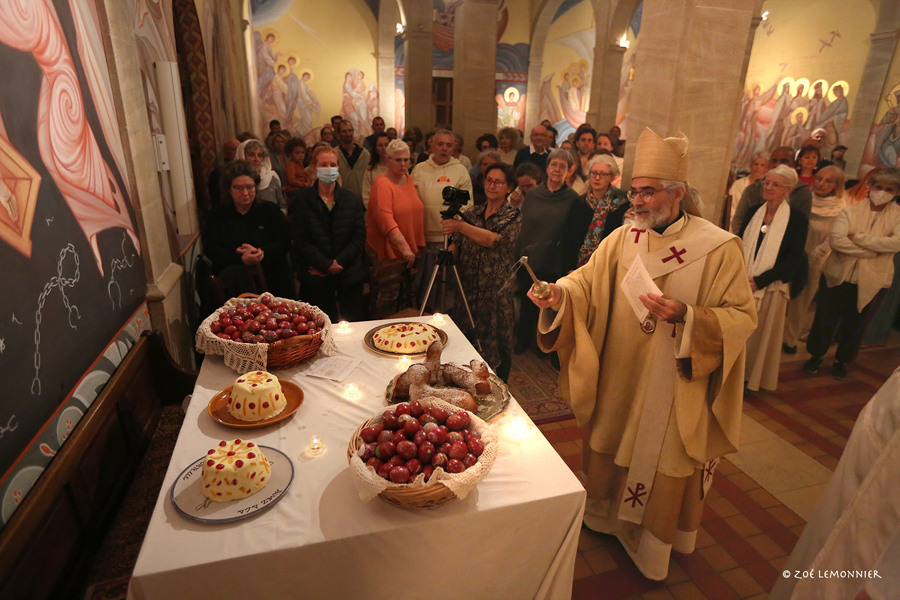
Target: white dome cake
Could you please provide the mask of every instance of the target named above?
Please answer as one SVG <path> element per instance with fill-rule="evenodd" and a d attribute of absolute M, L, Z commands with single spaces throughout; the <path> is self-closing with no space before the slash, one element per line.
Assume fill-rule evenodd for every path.
<path fill-rule="evenodd" d="M 250 496 L 266 486 L 271 474 L 269 462 L 260 449 L 254 442 L 236 439 L 230 442 L 222 441 L 214 448 L 209 450 L 202 468 L 202 493 L 208 498 L 217 502 L 225 502 Z"/>
<path fill-rule="evenodd" d="M 264 371 L 257 371 L 247 373 L 237 378 L 232 388 L 227 407 L 229 414 L 240 421 L 256 422 L 272 418 L 281 413 L 286 405 L 286 399 L 280 383 L 276 376 Z"/>

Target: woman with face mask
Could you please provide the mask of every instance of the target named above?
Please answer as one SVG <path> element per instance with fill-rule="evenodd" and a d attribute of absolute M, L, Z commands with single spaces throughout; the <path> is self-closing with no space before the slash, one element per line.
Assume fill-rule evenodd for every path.
<path fill-rule="evenodd" d="M 273 170 L 271 161 L 267 150 L 261 142 L 255 139 L 248 139 L 238 146 L 235 156 L 236 160 L 244 160 L 250 163 L 260 176 L 260 181 L 256 193 L 256 200 L 273 203 L 286 213 L 287 207 L 282 189 L 281 180 L 278 174 Z"/>
<path fill-rule="evenodd" d="M 807 283 L 802 292 L 790 301 L 785 327 L 782 351 L 787 354 L 795 354 L 797 350 L 797 341 L 808 332 L 813 319 L 815 308 L 813 304 L 823 266 L 831 251 L 828 238 L 835 219 L 847 205 L 844 190 L 844 172 L 834 165 L 828 165 L 817 171 L 811 186 L 812 196 L 812 206 L 805 248 L 809 264 Z"/>
<path fill-rule="evenodd" d="M 891 286 L 894 268 L 893 257 L 900 249 L 900 205 L 896 202 L 900 189 L 900 169 L 890 168 L 879 172 L 871 178 L 867 199 L 842 210 L 835 219 L 829 237 L 831 252 L 823 267 L 816 302 L 816 312 L 807 343 L 807 350 L 812 356 L 802 367 L 808 374 L 817 372 L 830 345 L 834 340 L 838 343 L 831 377 L 840 380 L 847 376 L 847 365 L 855 359 L 867 325 L 876 311 L 887 289 Z"/>
<path fill-rule="evenodd" d="M 317 306 L 327 313 L 334 323 L 340 320 L 355 321 L 364 319 L 363 285 L 365 278 L 363 255 L 366 239 L 365 212 L 360 197 L 337 184 L 338 164 L 338 149 L 320 145 L 312 152 L 311 165 L 316 170 L 316 180 L 312 186 L 296 192 L 291 209 L 291 226 L 293 242 L 293 261 L 300 283 L 300 298 Z"/>

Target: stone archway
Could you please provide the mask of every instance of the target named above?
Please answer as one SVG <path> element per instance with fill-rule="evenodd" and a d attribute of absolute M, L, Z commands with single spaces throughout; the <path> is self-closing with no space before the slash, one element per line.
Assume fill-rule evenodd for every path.
<path fill-rule="evenodd" d="M 596 37 L 594 49 L 592 83 L 587 121 L 602 128 L 612 126 L 614 122 L 623 50 L 617 46 L 616 41 L 625 31 L 637 5 L 642 0 L 585 0 L 590 2 L 594 15 Z M 529 101 L 526 110 L 526 130 L 538 123 L 539 102 L 544 52 L 548 33 L 554 16 L 564 0 L 545 0 L 533 19 L 529 55 L 528 96 Z"/>

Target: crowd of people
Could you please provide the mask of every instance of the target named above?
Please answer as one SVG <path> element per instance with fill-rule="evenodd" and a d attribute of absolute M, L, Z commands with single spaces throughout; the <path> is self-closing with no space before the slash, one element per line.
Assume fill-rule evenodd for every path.
<path fill-rule="evenodd" d="M 846 147 L 840 144 L 831 150 L 829 159 L 824 158 L 823 136 L 814 134 L 798 148 L 784 146 L 752 157 L 748 175 L 734 181 L 730 190 L 730 230 L 743 238 L 751 285 L 758 300 L 760 325 L 750 341 L 752 349 L 747 358 L 748 389 L 776 389 L 780 353 L 794 355 L 804 340 L 810 357 L 802 368 L 809 373 L 817 373 L 831 344 L 839 344 L 830 374 L 839 381 L 847 377 L 847 365 L 855 359 L 865 331 L 893 279 L 893 255 L 900 250 L 900 222 L 894 212 L 900 210 L 895 199 L 900 191 L 900 170 L 878 168 L 848 188 L 843 168 Z"/>
<path fill-rule="evenodd" d="M 624 144 L 617 127 L 603 134 L 586 124 L 562 141 L 548 122 L 532 127 L 525 145 L 523 133 L 509 127 L 477 138 L 475 162 L 467 160 L 461 135 L 442 128 L 425 135 L 413 126 L 400 137 L 376 117 L 372 134 L 359 144 L 352 123 L 336 116 L 311 148 L 273 123 L 263 143 L 248 133 L 224 144 L 225 163 L 209 178 L 212 205 L 203 218 L 203 246 L 215 272 L 237 292 L 261 286 L 277 295 L 315 303 L 334 319 L 384 318 L 404 303 L 398 291 L 382 287 L 378 273 L 403 272 L 407 283 L 452 254 L 467 302 L 454 301 L 451 314 L 499 377 L 507 379 L 515 352 L 546 352 L 560 371 L 560 388 L 585 434 L 586 527 L 617 536 L 642 573 L 653 580 L 666 578 L 670 551 L 692 552 L 706 494 L 718 458 L 737 449 L 744 391 L 777 388 L 781 353 L 793 354 L 804 339 L 809 356 L 802 369 L 817 373 L 831 344 L 838 343 L 831 376 L 842 380 L 857 354 L 864 331 L 893 280 L 893 258 L 900 248 L 900 169 L 878 170 L 848 189 L 839 146 L 826 161 L 818 139 L 752 156 L 748 174 L 730 185 L 729 227 L 718 227 L 701 217 L 699 195 L 687 184 L 688 140 L 682 135 L 665 139 L 646 128 L 637 140 L 630 187 L 620 189 Z M 539 295 L 525 269 L 514 270 L 523 257 L 548 289 Z M 446 210 L 446 188 L 456 188 L 457 211 Z M 370 301 L 363 300 L 368 281 Z"/>
<path fill-rule="evenodd" d="M 617 133 L 599 134 L 587 124 L 559 144 L 549 121 L 531 128 L 529 145 L 522 145 L 523 133 L 509 127 L 480 136 L 475 143 L 478 154 L 473 163 L 463 153 L 465 141 L 460 134 L 441 128 L 426 135 L 412 126 L 401 137 L 378 116 L 372 122 L 373 134 L 359 141 L 351 122 L 336 116 L 321 130 L 323 138 L 311 146 L 273 121 L 263 141 L 248 132 L 223 145 L 224 163 L 209 176 L 210 207 L 203 219 L 203 244 L 214 274 L 224 281 L 229 294 L 267 289 L 280 296 L 301 299 L 320 306 L 334 321 L 386 317 L 404 305 L 396 290 L 380 288 L 377 276 L 394 265 L 405 268 L 413 287 L 428 276 L 446 242 L 455 259 L 474 324 L 473 328 L 462 302 L 450 297 L 451 314 L 502 379 L 508 377 L 513 353 L 535 348 L 536 308 L 524 298 L 531 279 L 510 277 L 519 257 L 527 253 L 534 271 L 551 282 L 585 263 L 599 243 L 622 222 L 630 203 L 617 185 L 624 146 Z M 453 187 L 469 197 L 459 215 L 444 219 L 444 188 Z M 364 302 L 367 281 L 377 297 Z"/>
<path fill-rule="evenodd" d="M 335 115 L 312 147 L 272 122 L 263 142 L 247 132 L 223 145 L 224 164 L 209 177 L 211 208 L 204 220 L 203 245 L 216 273 L 237 290 L 263 278 L 270 291 L 318 304 L 334 319 L 381 318 L 403 306 L 396 293 L 381 292 L 377 301 L 364 303 L 365 285 L 381 267 L 402 262 L 412 276 L 432 268 L 446 236 L 462 278 L 475 324 L 472 328 L 462 302 L 455 302 L 451 313 L 473 342 L 478 340 L 491 366 L 506 378 L 513 354 L 536 349 L 537 307 L 525 298 L 531 282 L 524 269 L 508 283 L 518 258 L 525 255 L 538 277 L 552 282 L 587 264 L 602 241 L 624 223 L 634 221 L 632 202 L 620 184 L 625 143 L 616 127 L 604 134 L 585 123 L 565 140 L 558 140 L 549 121 L 531 128 L 526 145 L 521 132 L 509 127 L 480 136 L 475 143 L 478 154 L 474 163 L 465 158 L 463 136 L 442 128 L 426 135 L 410 126 L 401 137 L 378 116 L 372 122 L 373 133 L 358 144 L 352 123 Z M 755 299 L 760 323 L 747 342 L 747 389 L 776 389 L 780 352 L 793 354 L 804 340 L 811 356 L 803 369 L 816 373 L 831 343 L 839 343 L 831 375 L 842 380 L 855 357 L 865 329 L 892 280 L 892 255 L 900 249 L 900 205 L 872 200 L 900 193 L 900 173 L 890 169 L 875 173 L 851 190 L 845 189 L 842 145 L 831 150 L 831 160 L 823 159 L 822 140 L 812 137 L 798 149 L 785 146 L 752 157 L 748 173 L 730 185 L 730 230 L 741 238 L 748 282 Z M 442 218 L 444 188 L 450 186 L 471 195 L 467 209 L 452 219 Z"/>

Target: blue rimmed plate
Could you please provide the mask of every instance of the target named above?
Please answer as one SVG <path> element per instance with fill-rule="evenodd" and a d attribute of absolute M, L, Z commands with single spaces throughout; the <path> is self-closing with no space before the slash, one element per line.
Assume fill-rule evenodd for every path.
<path fill-rule="evenodd" d="M 282 499 L 289 489 L 294 476 L 294 469 L 291 461 L 282 451 L 266 446 L 260 446 L 270 464 L 271 470 L 270 482 L 265 487 L 253 495 L 245 498 L 222 503 L 211 501 L 202 494 L 202 465 L 207 456 L 203 456 L 186 468 L 177 478 L 170 491 L 170 500 L 177 511 L 189 519 L 207 523 L 226 523 L 246 518 L 269 508 Z"/>

